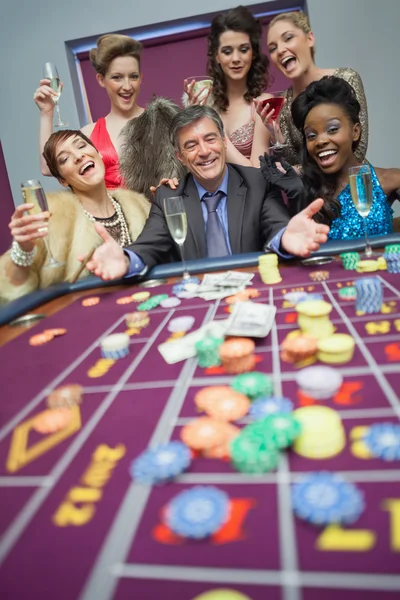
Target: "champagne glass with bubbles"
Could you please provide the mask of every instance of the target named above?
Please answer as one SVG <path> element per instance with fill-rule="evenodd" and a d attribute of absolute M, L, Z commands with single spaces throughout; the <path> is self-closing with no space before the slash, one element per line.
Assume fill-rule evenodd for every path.
<path fill-rule="evenodd" d="M 183 251 L 183 245 L 187 235 L 187 217 L 182 196 L 177 196 L 175 197 L 170 197 L 164 198 L 164 211 L 169 231 L 174 240 L 179 247 L 181 255 L 183 267 L 183 279 L 186 280 L 190 279 L 190 275 L 187 269 Z"/>
<path fill-rule="evenodd" d="M 62 88 L 59 75 L 56 66 L 52 63 L 46 62 L 44 66 L 43 72 L 44 78 L 50 80 L 50 86 L 57 95 L 58 96 L 52 96 L 56 111 L 57 115 L 57 120 L 54 125 L 58 128 L 68 126 L 68 123 L 61 119 L 60 111 L 58 103 L 62 92 Z"/>
<path fill-rule="evenodd" d="M 31 203 L 35 206 L 29 211 L 32 213 L 38 213 L 49 210 L 45 193 L 42 186 L 38 180 L 28 180 L 20 184 L 24 203 Z M 48 261 L 45 265 L 46 268 L 53 268 L 62 266 L 64 263 L 55 260 L 50 247 L 48 236 L 43 238 L 47 251 L 48 257 Z"/>
<path fill-rule="evenodd" d="M 366 164 L 363 165 L 349 168 L 349 181 L 352 200 L 357 211 L 363 220 L 366 245 L 365 252 L 361 257 L 367 259 L 379 256 L 379 253 L 373 253 L 368 236 L 367 218 L 371 210 L 373 198 L 372 195 L 372 178 L 370 166 Z"/>

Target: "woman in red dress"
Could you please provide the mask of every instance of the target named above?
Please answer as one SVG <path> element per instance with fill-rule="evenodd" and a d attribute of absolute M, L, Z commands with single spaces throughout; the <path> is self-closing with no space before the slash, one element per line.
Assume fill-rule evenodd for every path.
<path fill-rule="evenodd" d="M 110 112 L 95 123 L 89 123 L 82 128 L 82 132 L 89 137 L 102 156 L 106 169 L 105 178 L 107 189 L 123 187 L 124 183 L 119 168 L 119 157 L 122 141 L 120 135 L 121 131 L 128 121 L 142 114 L 144 110 L 137 102 L 142 76 L 140 68 L 141 43 L 127 36 L 116 34 L 105 34 L 97 42 L 97 47 L 90 51 L 90 60 L 97 73 L 96 77 L 100 86 L 106 89 L 111 103 Z M 40 149 L 42 174 L 51 175 L 42 155 L 44 146 L 53 131 L 53 121 L 54 103 L 52 99 L 55 93 L 51 88 L 49 79 L 40 80 L 40 86 L 35 92 L 34 99 L 40 111 Z"/>

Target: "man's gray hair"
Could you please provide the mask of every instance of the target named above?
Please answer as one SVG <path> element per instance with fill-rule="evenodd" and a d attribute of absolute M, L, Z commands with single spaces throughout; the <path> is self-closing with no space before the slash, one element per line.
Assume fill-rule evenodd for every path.
<path fill-rule="evenodd" d="M 178 152 L 180 151 L 179 142 L 179 134 L 180 130 L 204 118 L 208 118 L 215 123 L 222 138 L 224 138 L 224 132 L 222 120 L 218 114 L 213 108 L 206 106 L 194 105 L 184 109 L 175 115 L 171 123 L 170 130 L 170 140 L 174 147 Z"/>

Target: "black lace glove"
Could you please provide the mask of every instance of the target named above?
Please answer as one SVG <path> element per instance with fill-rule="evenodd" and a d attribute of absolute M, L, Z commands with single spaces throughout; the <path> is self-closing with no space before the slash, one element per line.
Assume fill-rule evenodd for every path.
<path fill-rule="evenodd" d="M 289 201 L 296 200 L 304 195 L 304 187 L 301 177 L 296 172 L 294 168 L 282 159 L 277 161 L 275 158 L 269 156 L 265 152 L 265 155 L 259 157 L 260 161 L 260 166 L 262 174 L 265 180 L 285 193 Z M 285 171 L 284 173 L 278 169 L 276 162 L 280 162 L 281 166 Z"/>

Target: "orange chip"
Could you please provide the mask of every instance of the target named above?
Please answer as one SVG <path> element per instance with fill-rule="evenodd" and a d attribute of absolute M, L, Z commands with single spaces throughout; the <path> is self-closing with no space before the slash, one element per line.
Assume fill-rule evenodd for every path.
<path fill-rule="evenodd" d="M 243 417 L 248 413 L 250 406 L 249 398 L 239 393 L 229 395 L 222 396 L 217 399 L 211 404 L 207 405 L 205 412 L 212 418 L 222 421 L 235 421 Z"/>
<path fill-rule="evenodd" d="M 247 338 L 237 337 L 238 338 L 233 337 L 233 338 L 227 340 L 220 346 L 219 351 L 221 359 L 241 358 L 250 354 L 254 351 L 255 347 L 254 341 Z"/>
<path fill-rule="evenodd" d="M 39 346 L 44 344 L 50 341 L 54 338 L 54 335 L 48 331 L 32 336 L 29 340 L 29 344 L 32 346 Z"/>
<path fill-rule="evenodd" d="M 54 337 L 62 336 L 62 335 L 66 334 L 67 330 L 68 329 L 62 328 L 56 328 L 52 329 L 48 329 L 43 332 L 46 333 L 50 333 Z"/>
<path fill-rule="evenodd" d="M 225 424 L 207 417 L 201 417 L 192 421 L 181 430 L 181 440 L 191 448 L 197 450 L 204 450 L 211 447 L 220 445 L 224 442 L 226 433 L 224 427 Z"/>
<path fill-rule="evenodd" d="M 82 302 L 82 306 L 87 307 L 95 306 L 96 305 L 100 302 L 100 298 L 98 297 L 88 297 L 90 298 L 85 298 Z"/>
<path fill-rule="evenodd" d="M 120 305 L 124 305 L 129 304 L 134 302 L 134 301 L 131 296 L 125 296 L 127 297 L 122 297 L 116 300 L 116 303 Z"/>
<path fill-rule="evenodd" d="M 304 334 L 290 338 L 286 338 L 283 342 L 281 348 L 282 349 L 281 356 L 282 360 L 290 363 L 293 362 L 298 362 L 315 355 L 317 351 L 317 341 L 314 337 Z"/>
<path fill-rule="evenodd" d="M 226 422 L 224 430 L 225 434 L 225 439 L 223 443 L 203 451 L 203 455 L 208 458 L 226 459 L 230 457 L 230 445 L 233 440 L 239 435 L 241 430 L 237 427 L 227 423 Z"/>
<path fill-rule="evenodd" d="M 208 406 L 213 404 L 217 400 L 221 397 L 231 394 L 232 390 L 236 394 L 240 394 L 228 386 L 211 386 L 203 388 L 197 392 L 194 398 L 194 402 L 199 410 L 205 410 Z"/>
<path fill-rule="evenodd" d="M 32 426 L 38 433 L 45 434 L 54 433 L 63 429 L 72 421 L 73 413 L 70 408 L 65 408 L 48 409 L 38 414 L 34 420 Z"/>

